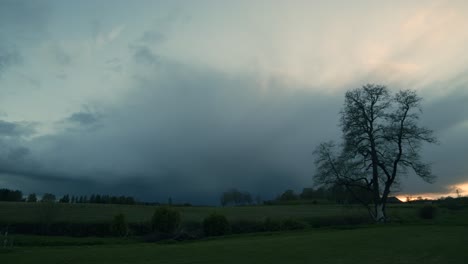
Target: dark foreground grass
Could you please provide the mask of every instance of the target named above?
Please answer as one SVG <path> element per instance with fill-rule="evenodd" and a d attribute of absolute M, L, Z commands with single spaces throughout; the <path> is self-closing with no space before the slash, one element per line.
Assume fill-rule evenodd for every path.
<path fill-rule="evenodd" d="M 141 239 L 134 237 L 118 238 L 120 237 L 84 237 L 76 238 L 78 237 L 56 236 L 49 236 L 29 235 L 9 234 L 6 244 L 8 248 L 13 247 L 13 248 L 22 247 L 34 247 L 67 246 L 80 246 L 103 245 L 110 245 L 125 244 L 136 243 L 137 241 L 141 241 Z M 3 244 L 5 237 L 0 235 L 0 241 L 1 239 Z"/>
<path fill-rule="evenodd" d="M 116 263 L 268 263 L 449 263 L 465 263 L 468 258 L 468 252 L 465 247 L 468 243 L 468 226 L 443 226 L 427 225 L 425 226 L 378 226 L 348 230 L 342 230 L 322 229 L 307 231 L 232 236 L 223 238 L 183 243 L 165 244 L 136 243 L 132 244 L 80 246 L 46 247 L 19 247 L 0 253 L 0 263 L 49 263 Z"/>

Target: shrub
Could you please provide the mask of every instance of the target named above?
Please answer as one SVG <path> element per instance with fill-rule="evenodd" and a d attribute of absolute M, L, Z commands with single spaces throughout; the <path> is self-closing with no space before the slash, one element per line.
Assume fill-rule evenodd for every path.
<path fill-rule="evenodd" d="M 166 207 L 158 207 L 155 211 L 151 220 L 152 231 L 156 231 L 161 233 L 172 234 L 176 231 L 179 226 L 181 220 L 180 213 L 173 209 Z"/>
<path fill-rule="evenodd" d="M 433 219 L 435 216 L 436 211 L 436 207 L 435 207 L 431 205 L 424 205 L 419 211 L 419 216 L 423 219 Z"/>
<path fill-rule="evenodd" d="M 230 227 L 229 223 L 227 219 L 224 215 L 214 213 L 204 219 L 203 224 L 203 228 L 205 235 L 210 236 L 219 236 L 228 234 L 230 231 Z"/>
<path fill-rule="evenodd" d="M 116 236 L 126 236 L 128 233 L 128 225 L 124 214 L 120 213 L 122 214 L 115 215 L 112 222 L 111 223 L 110 230 L 111 228 L 111 233 Z"/>

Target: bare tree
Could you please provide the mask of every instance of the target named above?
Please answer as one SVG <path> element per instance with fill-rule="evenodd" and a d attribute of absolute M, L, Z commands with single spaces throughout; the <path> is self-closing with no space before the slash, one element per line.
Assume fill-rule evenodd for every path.
<path fill-rule="evenodd" d="M 386 221 L 386 205 L 387 199 L 393 187 L 398 184 L 398 177 L 412 171 L 427 182 L 432 182 L 435 178 L 431 171 L 430 164 L 422 162 L 420 154 L 422 143 L 436 143 L 436 139 L 431 130 L 418 125 L 419 116 L 422 112 L 420 106 L 422 98 L 417 96 L 416 92 L 411 90 L 404 90 L 392 95 L 385 86 L 368 84 L 360 88 L 348 91 L 345 96 L 344 109 L 340 112 L 341 118 L 340 123 L 343 135 L 343 143 L 338 151 L 335 143 L 329 142 L 320 144 L 315 151 L 316 159 L 317 173 L 314 178 L 317 183 L 322 184 L 345 186 L 369 211 L 372 217 L 378 222 Z M 362 199 L 362 193 L 366 193 L 373 199 Z"/>

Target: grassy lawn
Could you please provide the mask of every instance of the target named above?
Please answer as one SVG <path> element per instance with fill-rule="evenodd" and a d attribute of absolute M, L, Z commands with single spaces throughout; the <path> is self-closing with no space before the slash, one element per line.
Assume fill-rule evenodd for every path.
<path fill-rule="evenodd" d="M 466 246 L 468 242 L 468 226 L 437 226 L 433 225 L 419 226 L 390 226 L 389 225 L 347 230 L 319 229 L 315 230 L 281 233 L 242 235 L 201 241 L 170 244 L 160 244 L 140 243 L 85 246 L 37 247 L 19 247 L 0 253 L 1 263 L 114 263 L 247 263 L 464 263 L 468 257 Z"/>

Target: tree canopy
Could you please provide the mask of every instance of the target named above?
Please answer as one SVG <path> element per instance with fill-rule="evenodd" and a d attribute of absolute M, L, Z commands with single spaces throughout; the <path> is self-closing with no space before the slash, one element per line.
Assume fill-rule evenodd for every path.
<path fill-rule="evenodd" d="M 436 143 L 437 139 L 433 135 L 433 131 L 418 124 L 419 118 L 422 112 L 421 107 L 422 98 L 418 96 L 416 92 L 411 90 L 404 90 L 392 94 L 386 86 L 381 85 L 367 84 L 360 88 L 346 92 L 344 105 L 340 115 L 340 123 L 343 137 L 340 146 L 333 142 L 328 142 L 320 144 L 315 151 L 317 172 L 314 178 L 317 183 L 327 185 L 339 185 L 344 186 L 359 199 L 361 203 L 367 207 L 372 217 L 377 221 L 386 221 L 386 203 L 393 186 L 398 184 L 400 177 L 412 171 L 427 182 L 432 182 L 436 178 L 432 173 L 430 164 L 422 161 L 420 153 L 423 143 Z"/>

